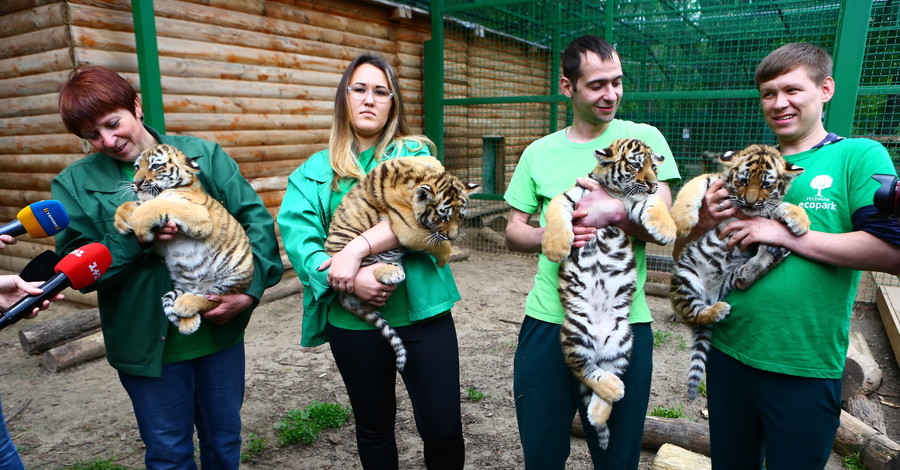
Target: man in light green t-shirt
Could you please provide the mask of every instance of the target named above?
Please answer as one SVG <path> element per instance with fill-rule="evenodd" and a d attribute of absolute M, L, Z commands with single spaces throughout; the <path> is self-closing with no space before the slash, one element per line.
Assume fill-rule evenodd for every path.
<path fill-rule="evenodd" d="M 728 246 L 746 249 L 757 243 L 788 248 L 793 254 L 745 291 L 732 292 L 725 300 L 732 305 L 730 315 L 713 326 L 713 338 L 707 366 L 707 384 L 713 469 L 760 469 L 764 461 L 767 470 L 822 469 L 828 460 L 840 418 L 841 400 L 841 376 L 847 347 L 851 313 L 861 270 L 900 272 L 900 229 L 894 220 L 872 220 L 874 190 L 880 185 L 870 176 L 875 173 L 896 173 L 886 148 L 869 139 L 845 139 L 825 130 L 821 120 L 823 105 L 833 97 L 832 61 L 826 52 L 810 44 L 791 43 L 776 50 L 760 63 L 755 74 L 764 118 L 775 135 L 784 158 L 805 170 L 794 180 L 784 200 L 803 207 L 811 219 L 811 231 L 797 238 L 780 221 L 752 218 L 727 223 L 722 236 L 731 236 Z M 700 235 L 736 213 L 719 181 L 706 194 L 699 224 L 687 239 Z M 676 251 L 686 240 L 677 240 Z"/>
<path fill-rule="evenodd" d="M 592 192 L 582 200 L 575 211 L 575 246 L 583 246 L 587 240 L 596 236 L 597 228 L 615 224 L 633 237 L 638 277 L 637 287 L 630 313 L 634 339 L 631 361 L 623 380 L 626 390 L 625 397 L 615 404 L 608 422 L 611 436 L 607 451 L 600 450 L 595 429 L 588 421 L 580 391 L 580 384 L 564 361 L 558 336 L 565 314 L 557 292 L 559 266 L 540 254 L 534 288 L 529 293 L 514 364 L 514 392 L 519 430 L 527 469 L 563 470 L 570 451 L 571 424 L 576 410 L 580 412 L 595 469 L 637 469 L 652 372 L 652 320 L 643 289 L 646 273 L 645 240 L 653 240 L 643 228 L 627 220 L 622 202 L 609 196 L 586 175 L 597 165 L 593 150 L 605 148 L 617 138 L 638 138 L 666 159 L 659 167 L 659 194 L 669 205 L 672 201 L 668 183 L 678 182 L 679 176 L 670 148 L 661 133 L 652 126 L 614 119 L 622 95 L 622 68 L 618 54 L 609 43 L 595 36 L 584 36 L 574 40 L 562 54 L 563 76 L 560 81 L 562 92 L 570 98 L 574 116 L 571 126 L 535 141 L 522 154 L 505 196 L 511 207 L 506 233 L 507 244 L 512 251 L 539 252 L 545 222 L 543 210 L 552 198 L 567 190 L 577 181 Z M 529 225 L 530 216 L 540 212 L 540 229 Z"/>

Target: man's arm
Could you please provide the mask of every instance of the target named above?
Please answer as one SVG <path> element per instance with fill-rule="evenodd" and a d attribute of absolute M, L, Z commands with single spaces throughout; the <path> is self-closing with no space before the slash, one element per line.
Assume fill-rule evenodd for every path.
<path fill-rule="evenodd" d="M 531 215 L 511 207 L 509 214 L 505 234 L 507 248 L 513 251 L 528 253 L 535 253 L 540 251 L 544 228 L 534 227 L 528 224 Z"/>
<path fill-rule="evenodd" d="M 811 231 L 799 237 L 792 234 L 785 225 L 775 220 L 760 218 L 732 221 L 724 227 L 721 237 L 733 234 L 727 248 L 738 246 L 743 250 L 755 243 L 762 243 L 787 248 L 796 254 L 815 261 L 849 269 L 884 272 L 900 276 L 900 247 L 888 243 L 866 232 L 858 231 L 843 233 L 831 233 Z"/>
<path fill-rule="evenodd" d="M 595 230 L 609 225 L 614 225 L 621 229 L 629 235 L 646 242 L 657 243 L 655 239 L 642 225 L 635 223 L 628 218 L 622 201 L 612 197 L 594 180 L 587 178 L 579 178 L 578 184 L 591 192 L 579 201 L 573 214 L 573 224 L 578 227 L 591 228 Z M 671 209 L 672 200 L 669 185 L 665 182 L 659 182 L 657 193 L 664 201 L 668 209 Z"/>

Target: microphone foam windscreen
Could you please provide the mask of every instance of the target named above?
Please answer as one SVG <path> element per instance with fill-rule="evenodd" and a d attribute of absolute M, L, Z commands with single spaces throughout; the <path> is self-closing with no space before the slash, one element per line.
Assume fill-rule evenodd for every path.
<path fill-rule="evenodd" d="M 112 260 L 111 254 L 105 246 L 99 243 L 92 243 L 76 249 L 64 257 L 54 268 L 56 272 L 64 273 L 71 282 L 73 289 L 82 289 L 88 286 L 101 277 L 108 269 L 111 264 Z"/>
<path fill-rule="evenodd" d="M 17 215 L 17 219 L 26 230 L 29 235 L 35 238 L 41 238 L 56 235 L 69 224 L 69 218 L 63 206 L 59 201 L 53 200 L 45 200 L 33 203 L 21 210 Z"/>
<path fill-rule="evenodd" d="M 55 265 L 60 261 L 60 257 L 52 250 L 47 250 L 35 257 L 25 266 L 20 274 L 21 278 L 26 281 L 46 281 L 55 275 Z"/>

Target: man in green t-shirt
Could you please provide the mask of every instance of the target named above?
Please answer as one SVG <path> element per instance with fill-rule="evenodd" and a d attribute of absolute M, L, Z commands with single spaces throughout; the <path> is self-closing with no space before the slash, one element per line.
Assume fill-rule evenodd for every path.
<path fill-rule="evenodd" d="M 577 181 L 592 192 L 582 200 L 575 211 L 575 246 L 583 246 L 588 239 L 596 236 L 597 229 L 612 224 L 636 238 L 634 245 L 638 282 L 630 313 L 634 339 L 630 365 L 624 377 L 626 396 L 614 405 L 608 423 L 611 435 L 607 451 L 600 450 L 595 429 L 588 421 L 579 382 L 568 368 L 562 353 L 559 336 L 565 314 L 557 292 L 559 266 L 540 254 L 534 286 L 526 299 L 526 310 L 514 362 L 514 392 L 519 430 L 527 469 L 549 470 L 564 469 L 569 452 L 572 421 L 576 410 L 580 412 L 595 469 L 637 469 L 652 374 L 652 320 L 643 289 L 646 273 L 645 240 L 652 240 L 645 230 L 627 219 L 622 202 L 612 198 L 585 177 L 597 165 L 593 150 L 605 148 L 617 138 L 638 138 L 666 159 L 659 167 L 659 193 L 668 205 L 672 202 L 668 184 L 679 180 L 677 168 L 666 140 L 655 127 L 614 118 L 623 93 L 622 83 L 623 73 L 619 56 L 609 43 L 595 36 L 584 36 L 575 39 L 562 53 L 563 77 L 560 81 L 562 92 L 570 98 L 574 116 L 571 126 L 535 141 L 522 154 L 505 196 L 511 207 L 506 233 L 507 244 L 512 251 L 539 252 L 545 223 L 543 210 L 552 198 L 572 187 Z M 529 225 L 529 218 L 540 211 L 540 229 Z"/>
<path fill-rule="evenodd" d="M 824 104 L 832 98 L 836 86 L 831 76 L 832 59 L 824 50 L 809 44 L 792 43 L 775 50 L 758 65 L 755 77 L 765 121 L 775 135 L 784 158 L 806 170 L 793 181 L 784 201 L 804 207 L 811 220 L 811 230 L 802 236 L 793 236 L 781 222 L 759 218 L 743 218 L 727 224 L 722 235 L 731 237 L 728 246 L 746 249 L 757 243 L 788 248 L 793 254 L 745 291 L 735 291 L 725 299 L 731 306 L 731 314 L 713 327 L 713 347 L 708 356 L 707 383 L 713 469 L 760 469 L 764 461 L 767 469 L 822 469 L 827 462 L 840 419 L 842 369 L 847 348 L 851 314 L 861 270 L 900 273 L 900 229 L 893 220 L 870 219 L 876 211 L 872 203 L 878 182 L 870 176 L 875 173 L 896 173 L 885 147 L 869 139 L 845 139 L 825 130 L 821 118 Z M 699 224 L 687 239 L 699 236 L 736 212 L 719 181 L 706 194 Z M 676 241 L 677 250 L 686 240 Z"/>

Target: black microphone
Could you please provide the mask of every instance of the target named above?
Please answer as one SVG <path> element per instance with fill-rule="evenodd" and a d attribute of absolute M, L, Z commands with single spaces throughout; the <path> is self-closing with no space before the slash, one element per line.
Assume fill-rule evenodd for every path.
<path fill-rule="evenodd" d="M 107 270 L 111 264 L 112 260 L 111 254 L 105 246 L 99 243 L 92 243 L 76 249 L 64 257 L 55 267 L 56 274 L 39 287 L 43 292 L 36 296 L 26 296 L 0 315 L 0 330 L 17 322 L 22 318 L 30 314 L 35 308 L 39 308 L 45 300 L 51 299 L 67 287 L 82 289 L 88 286 L 101 277 Z"/>
<path fill-rule="evenodd" d="M 17 219 L 0 227 L 0 235 L 10 235 L 14 237 L 27 233 L 34 238 L 40 238 L 52 236 L 64 229 L 69 223 L 69 218 L 62 204 L 55 200 L 45 200 L 33 203 L 21 210 L 17 215 Z"/>
<path fill-rule="evenodd" d="M 54 267 L 61 259 L 53 250 L 46 250 L 31 260 L 23 269 L 19 275 L 22 279 L 29 282 L 38 281 L 44 281 L 52 277 L 55 273 Z"/>

